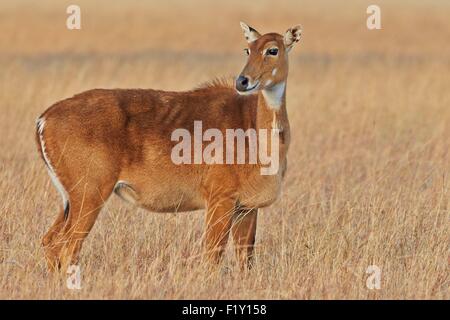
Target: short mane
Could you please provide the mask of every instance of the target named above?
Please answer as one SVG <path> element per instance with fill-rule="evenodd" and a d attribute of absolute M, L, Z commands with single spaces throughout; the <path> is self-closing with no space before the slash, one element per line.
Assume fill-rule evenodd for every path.
<path fill-rule="evenodd" d="M 211 80 L 202 83 L 196 87 L 194 88 L 196 89 L 209 88 L 219 88 L 234 89 L 234 78 L 230 76 L 226 77 L 225 76 L 223 77 L 217 77 Z"/>

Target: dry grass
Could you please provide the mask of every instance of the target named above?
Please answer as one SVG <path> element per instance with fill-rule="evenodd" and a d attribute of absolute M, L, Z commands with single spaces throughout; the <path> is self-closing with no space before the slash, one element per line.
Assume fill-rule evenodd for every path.
<path fill-rule="evenodd" d="M 435 1 L 433 5 L 407 1 L 381 2 L 383 31 L 368 31 L 365 27 L 365 1 L 338 3 L 288 1 L 233 3 L 172 1 L 164 6 L 141 1 L 123 1 L 123 5 L 107 5 L 107 1 L 76 1 L 82 6 L 82 31 L 65 30 L 65 9 L 68 2 L 42 1 L 3 1 L 0 5 L 0 200 L 0 298 L 218 298 L 273 298 L 277 299 L 380 298 L 449 298 L 450 118 L 450 22 L 446 13 L 450 7 L 445 1 Z M 224 263 L 230 272 L 208 272 L 200 261 L 203 213 L 156 214 L 133 208 L 112 196 L 82 250 L 82 291 L 66 290 L 63 280 L 47 276 L 40 239 L 55 217 L 60 201 L 38 156 L 34 141 L 34 121 L 38 114 L 55 101 L 92 87 L 147 87 L 178 90 L 186 89 L 217 75 L 237 74 L 244 63 L 242 52 L 244 44 L 238 23 L 241 19 L 264 31 L 283 31 L 290 25 L 302 23 L 305 30 L 303 42 L 292 52 L 288 94 L 288 107 L 291 119 L 293 142 L 289 155 L 289 170 L 282 198 L 260 214 L 257 242 L 257 265 L 250 273 L 237 271 L 230 249 Z M 382 268 L 382 289 L 371 291 L 366 288 L 366 267 L 373 264 Z"/>

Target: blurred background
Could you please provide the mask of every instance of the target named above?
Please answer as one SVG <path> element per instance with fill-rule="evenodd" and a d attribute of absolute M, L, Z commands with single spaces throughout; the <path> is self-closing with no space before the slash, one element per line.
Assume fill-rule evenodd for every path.
<path fill-rule="evenodd" d="M 100 1 L 2 0 L 0 8 L 0 298 L 237 298 L 311 299 L 324 298 L 449 298 L 448 283 L 450 128 L 450 1 L 301 1 L 297 0 L 223 1 Z M 169 215 L 153 214 L 132 207 L 112 198 L 100 216 L 82 251 L 83 289 L 75 293 L 65 289 L 64 283 L 46 274 L 40 239 L 55 217 L 60 201 L 39 158 L 34 141 L 35 118 L 54 102 L 91 88 L 149 88 L 169 90 L 187 90 L 216 76 L 236 76 L 246 61 L 243 49 L 247 46 L 238 22 L 242 20 L 262 33 L 275 32 L 284 33 L 289 26 L 303 25 L 303 38 L 291 52 L 287 96 L 292 135 L 287 176 L 282 197 L 276 204 L 262 210 L 257 237 L 257 265 L 253 272 L 242 274 L 236 270 L 231 251 L 224 263 L 233 273 L 207 274 L 200 262 L 203 213 Z M 366 267 L 377 264 L 382 270 L 382 290 L 369 290 L 366 286 Z M 66 9 L 72 3 L 81 7 L 81 30 L 68 30 Z M 366 8 L 375 3 L 381 8 L 381 30 L 368 30 Z"/>

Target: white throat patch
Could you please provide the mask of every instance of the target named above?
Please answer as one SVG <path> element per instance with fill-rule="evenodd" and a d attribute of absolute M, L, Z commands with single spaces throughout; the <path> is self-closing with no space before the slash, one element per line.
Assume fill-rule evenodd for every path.
<path fill-rule="evenodd" d="M 273 109 L 278 110 L 281 106 L 285 92 L 286 83 L 285 82 L 281 82 L 269 88 L 262 90 L 262 93 L 269 108 Z"/>

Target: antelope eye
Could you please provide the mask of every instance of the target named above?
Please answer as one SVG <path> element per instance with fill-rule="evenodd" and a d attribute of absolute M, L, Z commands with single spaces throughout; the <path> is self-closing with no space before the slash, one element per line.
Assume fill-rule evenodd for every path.
<path fill-rule="evenodd" d="M 278 53 L 278 48 L 271 48 L 267 50 L 266 54 L 269 55 L 276 56 Z"/>
<path fill-rule="evenodd" d="M 250 50 L 247 48 L 245 48 L 244 51 L 248 57 L 249 53 L 250 55 Z"/>

